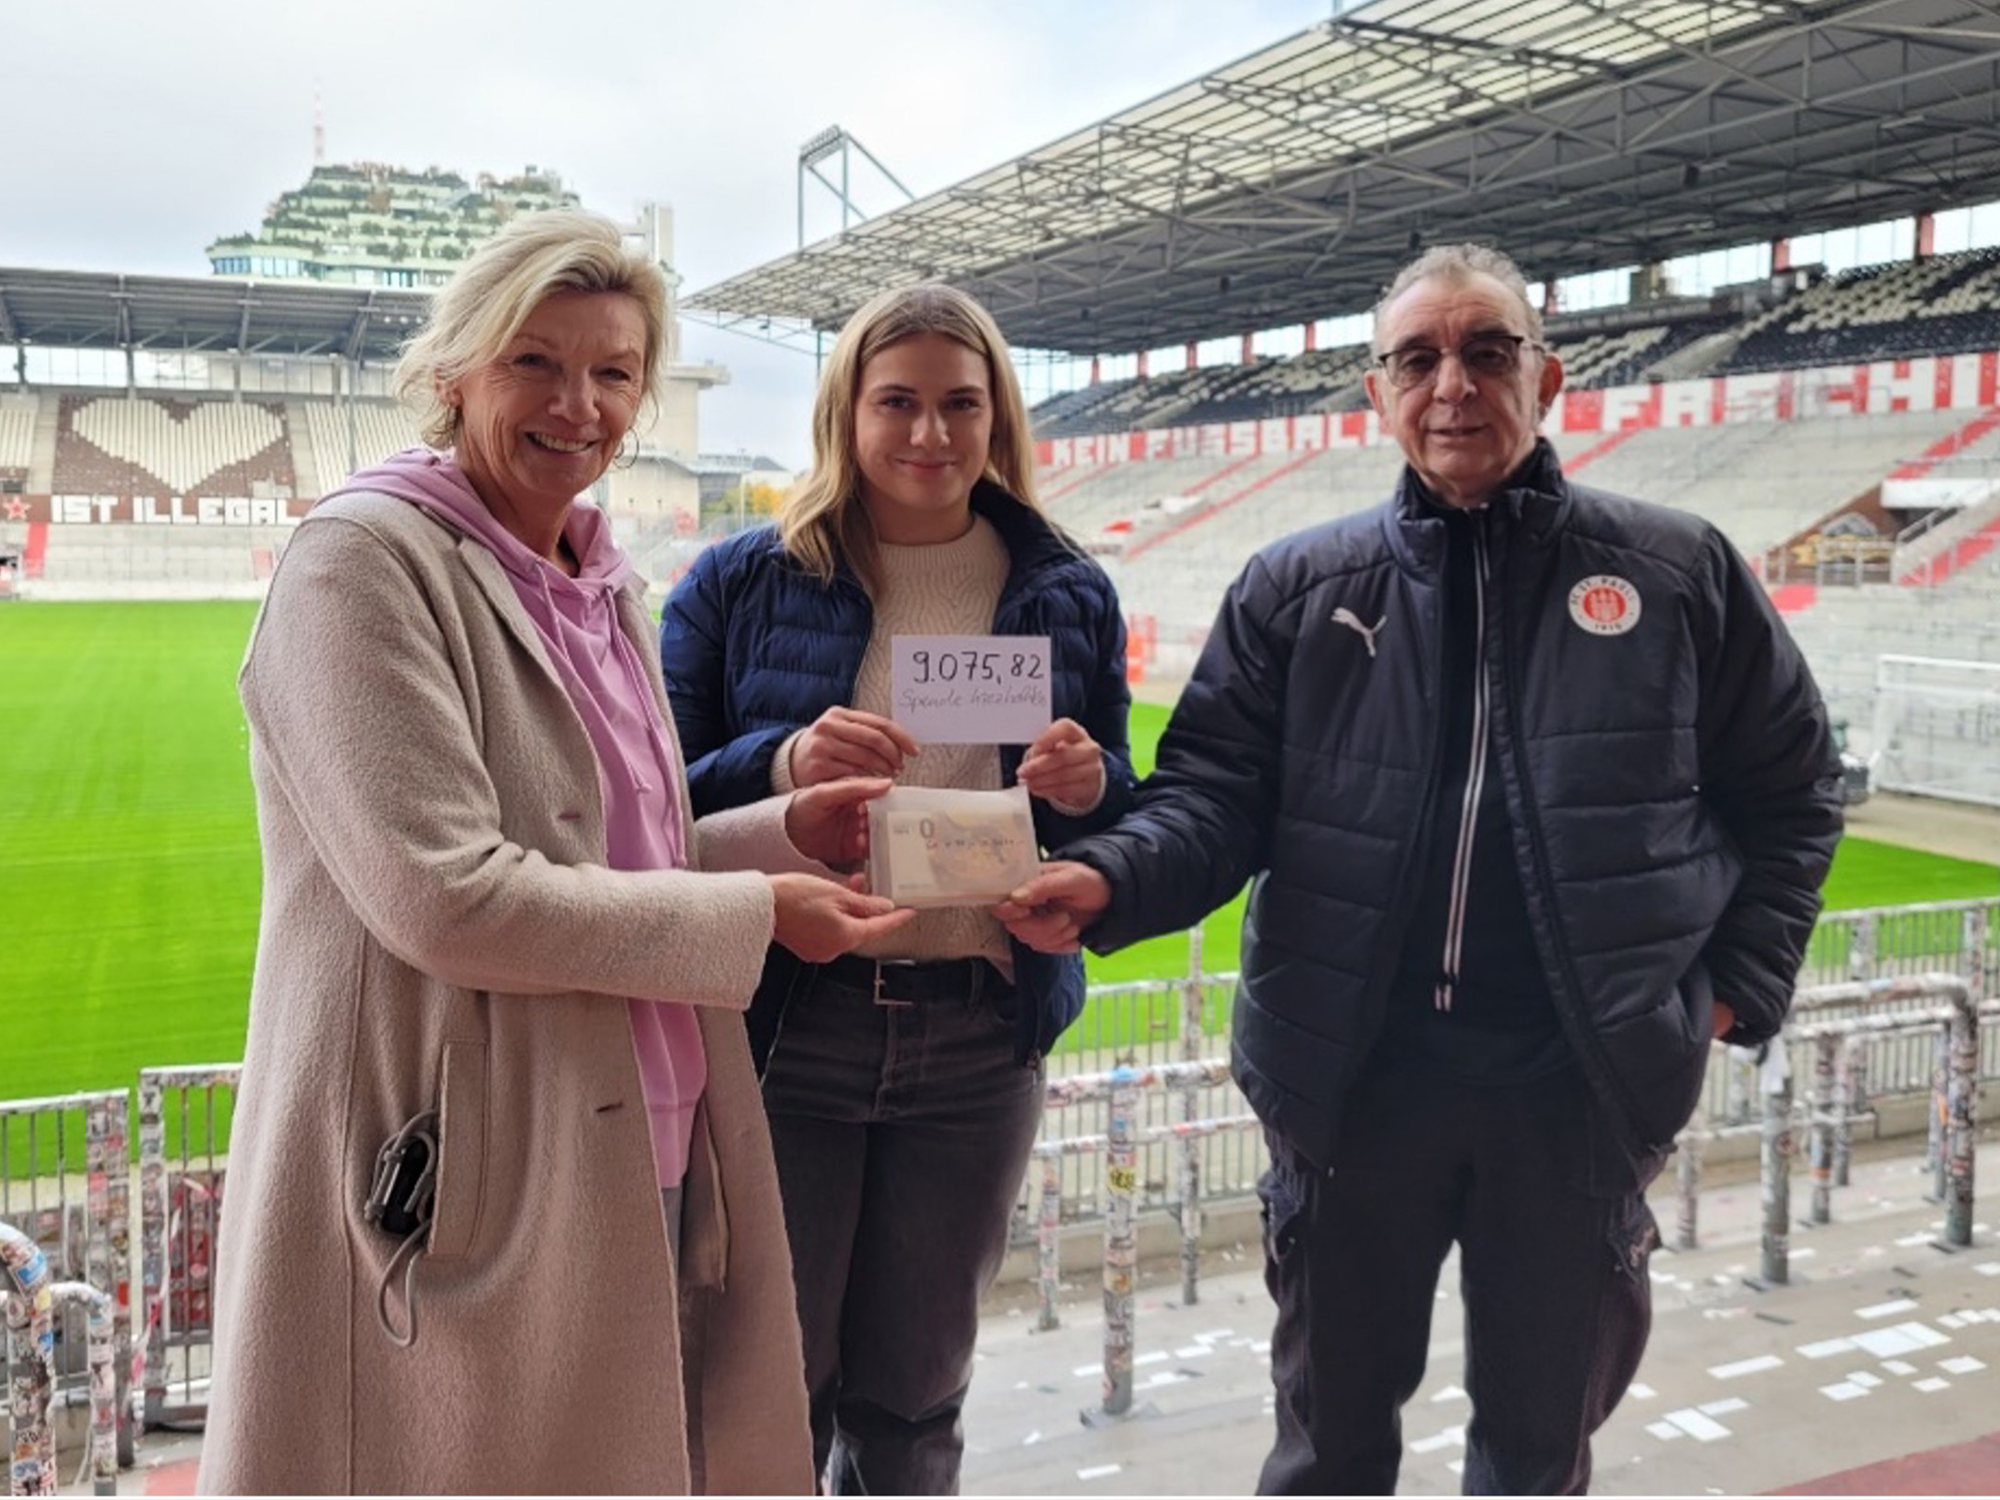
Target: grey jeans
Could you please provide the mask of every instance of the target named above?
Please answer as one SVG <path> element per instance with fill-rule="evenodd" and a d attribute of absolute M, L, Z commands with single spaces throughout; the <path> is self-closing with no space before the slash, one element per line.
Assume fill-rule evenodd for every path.
<path fill-rule="evenodd" d="M 956 1494 L 964 1439 L 960 1416 L 971 1374 L 980 1297 L 998 1269 L 1042 1106 L 1043 1075 L 1014 1061 L 1013 993 L 994 969 L 979 963 L 969 984 L 903 1004 L 879 1005 L 872 992 L 819 974 L 802 979 L 789 1004 L 763 1080 L 797 1285 L 816 1462 L 834 1494 Z"/>

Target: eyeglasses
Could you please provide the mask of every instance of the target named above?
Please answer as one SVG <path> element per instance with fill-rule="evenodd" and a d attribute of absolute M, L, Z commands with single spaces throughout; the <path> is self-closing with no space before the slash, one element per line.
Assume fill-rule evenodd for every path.
<path fill-rule="evenodd" d="M 1521 334 L 1484 334 L 1467 341 L 1454 352 L 1467 375 L 1475 379 L 1503 378 L 1517 372 L 1523 345 L 1542 350 L 1546 346 Z M 1376 356 L 1374 362 L 1383 368 L 1392 386 L 1399 390 L 1409 390 L 1430 384 L 1437 376 L 1447 352 L 1436 347 L 1413 345 Z"/>

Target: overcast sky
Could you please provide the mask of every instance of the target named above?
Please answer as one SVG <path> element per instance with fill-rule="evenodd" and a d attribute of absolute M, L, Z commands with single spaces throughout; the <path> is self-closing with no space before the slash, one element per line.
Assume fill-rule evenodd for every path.
<path fill-rule="evenodd" d="M 691 291 L 790 251 L 796 243 L 796 160 L 799 144 L 829 125 L 843 125 L 920 196 L 1055 139 L 1310 25 L 1331 11 L 1330 0 L 873 0 L 704 0 L 607 0 L 571 5 L 539 0 L 340 0 L 340 4 L 225 4 L 215 0 L 0 0 L 8 127 L 0 135 L 0 265 L 205 276 L 204 246 L 221 234 L 255 229 L 268 203 L 310 171 L 314 85 L 324 101 L 327 158 L 504 174 L 530 164 L 559 172 L 589 207 L 623 218 L 649 198 L 674 206 L 679 266 Z M 733 381 L 702 398 L 702 448 L 761 450 L 791 466 L 806 461 L 811 358 L 688 324 L 687 355 L 728 365 Z M 837 229 L 837 205 L 818 188 L 808 195 L 809 238 Z M 862 208 L 882 212 L 901 200 L 887 184 L 860 174 L 854 184 Z"/>

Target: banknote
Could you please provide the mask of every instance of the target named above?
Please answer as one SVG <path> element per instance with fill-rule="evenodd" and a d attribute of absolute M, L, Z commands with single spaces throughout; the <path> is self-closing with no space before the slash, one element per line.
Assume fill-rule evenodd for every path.
<path fill-rule="evenodd" d="M 1006 791 L 972 792 L 922 788 L 896 788 L 870 804 L 870 881 L 873 891 L 905 906 L 990 905 L 1038 872 L 1039 856 L 1027 791 L 1017 787 Z"/>

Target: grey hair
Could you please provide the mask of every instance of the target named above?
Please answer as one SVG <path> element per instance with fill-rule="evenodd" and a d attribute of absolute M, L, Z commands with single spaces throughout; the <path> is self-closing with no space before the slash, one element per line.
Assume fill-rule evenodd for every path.
<path fill-rule="evenodd" d="M 660 267 L 626 245 L 620 228 L 608 218 L 579 210 L 561 209 L 523 215 L 509 223 L 473 253 L 433 298 L 426 322 L 404 349 L 395 372 L 396 393 L 415 418 L 421 438 L 439 449 L 456 443 L 462 412 L 445 394 L 450 384 L 495 359 L 546 297 L 561 291 L 625 294 L 638 303 L 646 328 L 642 410 L 653 410 L 667 345 L 667 286 Z"/>
<path fill-rule="evenodd" d="M 1542 315 L 1529 296 L 1527 281 L 1517 264 L 1502 251 L 1478 244 L 1464 243 L 1432 246 L 1399 271 L 1373 309 L 1373 338 L 1379 342 L 1384 315 L 1388 307 L 1415 283 L 1433 278 L 1459 285 L 1474 276 L 1487 276 L 1499 282 L 1519 300 L 1526 318 L 1529 336 L 1539 342 L 1543 337 Z"/>

